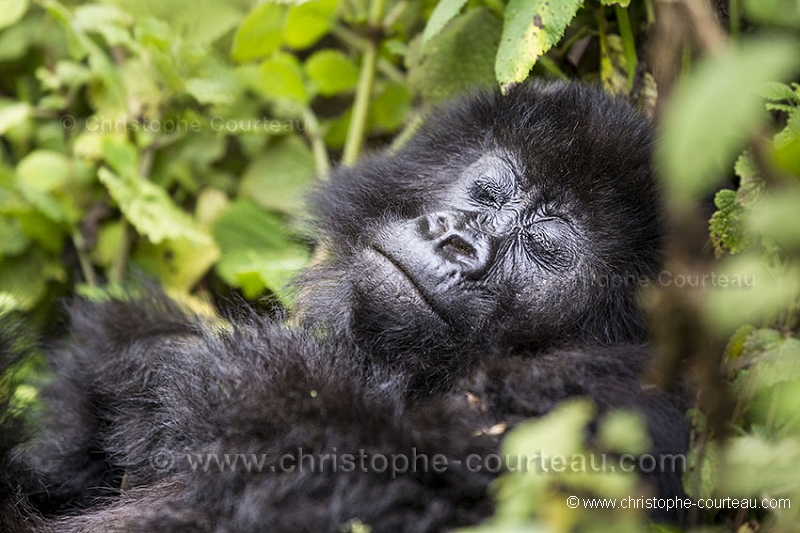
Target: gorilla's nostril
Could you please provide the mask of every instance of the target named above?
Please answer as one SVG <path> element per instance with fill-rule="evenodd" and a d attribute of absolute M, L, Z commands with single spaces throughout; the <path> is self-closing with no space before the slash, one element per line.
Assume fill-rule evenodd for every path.
<path fill-rule="evenodd" d="M 452 234 L 442 241 L 439 246 L 443 250 L 448 251 L 457 255 L 469 258 L 473 258 L 477 257 L 477 251 L 474 246 L 473 246 L 461 237 L 457 235 Z"/>

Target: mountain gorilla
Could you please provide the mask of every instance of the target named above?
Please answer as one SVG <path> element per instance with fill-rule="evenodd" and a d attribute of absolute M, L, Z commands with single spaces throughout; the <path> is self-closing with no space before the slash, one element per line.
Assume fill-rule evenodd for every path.
<path fill-rule="evenodd" d="M 635 293 L 639 282 L 657 272 L 661 237 L 659 199 L 651 165 L 651 134 L 645 120 L 598 89 L 578 85 L 525 83 L 506 93 L 484 92 L 440 108 L 401 151 L 368 157 L 354 168 L 342 167 L 310 197 L 310 210 L 325 257 L 301 276 L 293 318 L 279 322 L 247 312 L 216 320 L 191 316 L 163 297 L 72 305 L 70 338 L 47 351 L 54 379 L 40 394 L 44 407 L 25 423 L 7 408 L 0 464 L 0 524 L 14 531 L 97 532 L 249 531 L 300 532 L 339 531 L 360 522 L 375 532 L 440 531 L 478 522 L 493 512 L 487 486 L 496 475 L 464 459 L 497 453 L 502 429 L 545 413 L 567 397 L 589 396 L 601 412 L 617 407 L 635 408 L 647 418 L 655 455 L 684 453 L 688 439 L 679 398 L 641 386 L 637 378 L 648 358 Z M 656 472 L 648 477 L 661 497 L 680 495 L 680 472 Z M 24 437 L 20 425 L 36 427 Z"/>

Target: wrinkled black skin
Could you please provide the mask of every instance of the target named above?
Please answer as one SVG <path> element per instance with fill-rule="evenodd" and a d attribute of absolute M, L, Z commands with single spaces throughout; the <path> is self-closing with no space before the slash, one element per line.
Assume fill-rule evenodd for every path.
<path fill-rule="evenodd" d="M 328 257 L 300 277 L 297 316 L 288 324 L 243 312 L 221 325 L 190 316 L 162 297 L 71 306 L 70 338 L 48 352 L 54 378 L 42 393 L 45 411 L 34 416 L 38 429 L 27 437 L 20 427 L 0 438 L 0 527 L 16 531 L 215 531 L 334 532 L 354 517 L 378 532 L 432 532 L 479 522 L 493 512 L 487 488 L 495 474 L 468 471 L 462 461 L 470 454 L 496 453 L 501 437 L 483 430 L 501 422 L 511 425 L 546 413 L 566 397 L 589 396 L 602 411 L 629 406 L 645 414 L 656 454 L 685 452 L 688 437 L 679 396 L 641 387 L 638 377 L 648 361 L 641 318 L 635 302 L 636 280 L 654 275 L 658 267 L 661 230 L 658 194 L 651 168 L 651 136 L 647 124 L 626 106 L 592 87 L 525 83 L 504 95 L 483 92 L 440 109 L 400 153 L 371 156 L 354 168 L 340 168 L 310 198 L 315 230 Z M 303 453 L 441 454 L 452 460 L 445 472 L 379 473 L 269 472 L 281 455 Z M 191 471 L 184 453 L 268 454 L 263 473 Z M 679 473 L 663 472 L 648 478 L 662 497 L 681 495 Z M 8 428 L 21 421 L 7 412 L 3 423 Z"/>

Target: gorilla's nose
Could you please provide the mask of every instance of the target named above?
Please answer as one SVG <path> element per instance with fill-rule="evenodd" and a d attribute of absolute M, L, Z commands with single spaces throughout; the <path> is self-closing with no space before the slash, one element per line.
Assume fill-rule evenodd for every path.
<path fill-rule="evenodd" d="M 417 228 L 421 239 L 431 245 L 438 259 L 457 266 L 461 274 L 466 277 L 473 278 L 479 277 L 484 274 L 489 267 L 491 262 L 492 249 L 490 237 L 467 224 L 468 216 L 460 211 L 451 211 L 428 214 L 421 216 L 417 221 Z"/>

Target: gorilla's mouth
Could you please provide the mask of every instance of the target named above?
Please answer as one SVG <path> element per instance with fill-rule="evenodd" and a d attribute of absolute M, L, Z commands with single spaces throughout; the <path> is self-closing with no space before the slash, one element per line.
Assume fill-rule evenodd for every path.
<path fill-rule="evenodd" d="M 415 300 L 419 301 L 425 307 L 433 314 L 442 319 L 442 315 L 438 312 L 434 303 L 425 290 L 410 273 L 404 265 L 395 259 L 389 254 L 377 247 L 372 246 L 367 250 L 379 258 L 383 264 L 384 264 L 405 281 L 404 285 L 408 285 Z"/>

